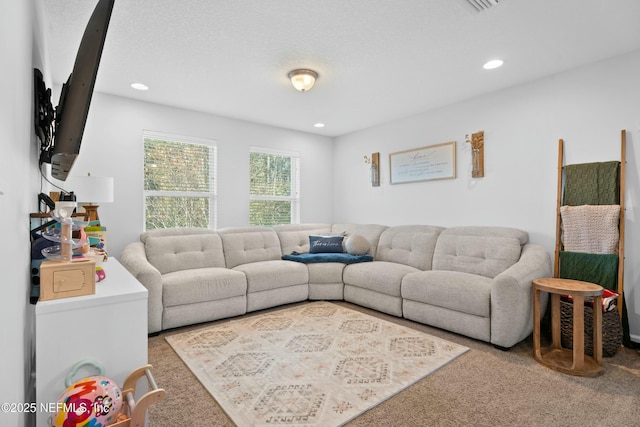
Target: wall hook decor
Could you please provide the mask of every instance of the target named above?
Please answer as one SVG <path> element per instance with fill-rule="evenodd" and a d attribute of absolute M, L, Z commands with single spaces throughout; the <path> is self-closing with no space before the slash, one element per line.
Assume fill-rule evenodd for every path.
<path fill-rule="evenodd" d="M 379 156 L 379 151 L 375 153 L 372 153 L 371 158 L 365 155 L 364 158 L 364 162 L 370 165 L 370 181 L 373 187 L 378 187 L 380 184 Z"/>
<path fill-rule="evenodd" d="M 477 178 L 484 177 L 484 131 L 480 131 L 472 134 L 470 140 L 468 133 L 465 137 L 465 141 L 471 144 L 472 152 L 472 177 Z"/>

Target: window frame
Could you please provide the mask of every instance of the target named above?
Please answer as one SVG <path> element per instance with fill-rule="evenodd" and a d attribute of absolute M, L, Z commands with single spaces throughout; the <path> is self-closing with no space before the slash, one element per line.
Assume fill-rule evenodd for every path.
<path fill-rule="evenodd" d="M 274 149 L 256 146 L 249 146 L 249 170 L 251 170 L 251 154 L 254 153 L 282 156 L 291 158 L 291 195 L 287 196 L 277 196 L 254 194 L 251 193 L 251 188 L 249 188 L 249 204 L 252 201 L 287 201 L 291 202 L 290 208 L 291 224 L 300 224 L 300 155 L 298 152 Z M 248 220 L 251 226 L 250 214 Z"/>
<path fill-rule="evenodd" d="M 208 229 L 217 229 L 217 213 L 218 193 L 217 189 L 218 177 L 217 152 L 217 144 L 216 140 L 187 136 L 147 130 L 143 130 L 142 140 L 143 150 L 142 162 L 143 164 L 143 196 L 142 200 L 143 206 L 143 230 L 146 231 L 147 217 L 147 197 L 177 197 L 209 198 Z M 145 187 L 144 177 L 146 152 L 145 147 L 145 139 L 158 140 L 181 144 L 186 144 L 203 145 L 209 147 L 209 174 L 210 180 L 209 184 L 210 192 L 180 191 L 148 190 Z"/>

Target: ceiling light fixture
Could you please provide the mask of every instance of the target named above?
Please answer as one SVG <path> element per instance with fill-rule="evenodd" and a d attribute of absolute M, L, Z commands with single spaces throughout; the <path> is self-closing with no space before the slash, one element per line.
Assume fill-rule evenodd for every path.
<path fill-rule="evenodd" d="M 494 59 L 496 60 L 491 60 L 484 64 L 483 67 L 485 69 L 494 69 L 499 67 L 503 65 L 504 62 L 503 61 L 499 59 Z"/>
<path fill-rule="evenodd" d="M 322 128 L 326 126 L 325 125 L 324 123 L 316 123 L 315 122 L 314 127 L 318 128 Z"/>
<path fill-rule="evenodd" d="M 305 92 L 312 88 L 315 82 L 318 77 L 318 73 L 312 70 L 308 69 L 297 69 L 290 72 L 288 76 L 292 84 L 298 91 Z"/>
<path fill-rule="evenodd" d="M 134 89 L 142 91 L 145 91 L 149 89 L 149 87 L 144 84 L 140 83 L 132 83 L 131 86 Z"/>

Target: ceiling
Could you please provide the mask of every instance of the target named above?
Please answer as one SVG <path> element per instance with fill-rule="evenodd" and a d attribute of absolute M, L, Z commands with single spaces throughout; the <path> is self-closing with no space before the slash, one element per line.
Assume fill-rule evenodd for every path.
<path fill-rule="evenodd" d="M 462 0 L 116 0 L 95 86 L 95 91 L 322 135 L 337 136 L 426 111 L 469 98 L 558 73 L 571 68 L 640 49 L 640 0 L 503 0 L 480 13 Z M 46 45 L 53 84 L 61 84 L 70 75 L 81 36 L 97 0 L 43 0 Z M 320 74 L 315 86 L 308 93 L 297 92 L 286 78 L 289 71 L 297 68 L 311 68 Z M 504 59 L 504 66 L 494 70 L 484 70 L 481 65 L 493 58 Z M 132 82 L 142 82 L 151 88 L 144 92 L 131 89 Z M 314 128 L 316 122 L 326 123 L 325 128 Z"/>

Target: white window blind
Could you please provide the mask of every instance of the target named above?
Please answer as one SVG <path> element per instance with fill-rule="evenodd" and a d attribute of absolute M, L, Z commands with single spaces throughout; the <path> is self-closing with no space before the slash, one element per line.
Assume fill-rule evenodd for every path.
<path fill-rule="evenodd" d="M 256 147 L 250 147 L 250 196 L 249 223 L 253 226 L 262 225 L 269 226 L 279 224 L 299 223 L 300 198 L 299 185 L 299 153 L 277 151 Z"/>
<path fill-rule="evenodd" d="M 145 131 L 143 135 L 144 147 L 144 191 L 145 229 L 177 227 L 197 227 L 216 228 L 217 188 L 217 153 L 215 141 Z"/>

